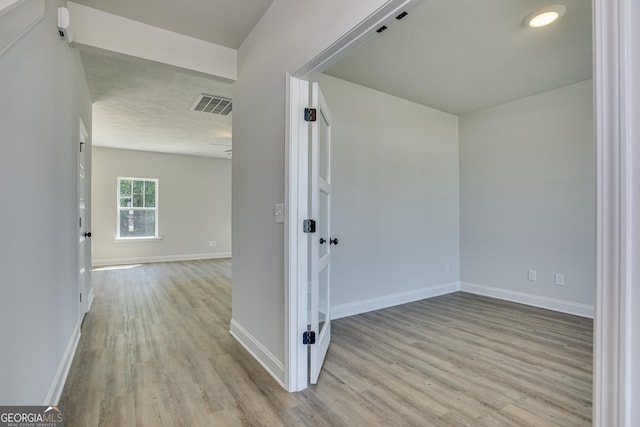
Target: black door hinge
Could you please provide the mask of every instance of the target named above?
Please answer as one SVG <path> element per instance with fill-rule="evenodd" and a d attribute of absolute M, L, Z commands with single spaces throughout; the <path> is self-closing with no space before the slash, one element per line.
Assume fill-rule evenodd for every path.
<path fill-rule="evenodd" d="M 303 332 L 303 344 L 306 345 L 311 344 L 315 344 L 315 332 L 313 331 Z"/>
<path fill-rule="evenodd" d="M 303 221 L 303 232 L 306 233 L 315 233 L 316 231 L 316 221 L 311 219 L 307 219 Z"/>
<path fill-rule="evenodd" d="M 317 109 L 313 108 L 305 108 L 304 111 L 304 117 L 305 121 L 310 122 L 314 122 L 316 121 L 317 113 Z"/>

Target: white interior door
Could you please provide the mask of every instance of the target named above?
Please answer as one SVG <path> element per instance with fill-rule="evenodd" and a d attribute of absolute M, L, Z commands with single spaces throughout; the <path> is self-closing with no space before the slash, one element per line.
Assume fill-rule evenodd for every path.
<path fill-rule="evenodd" d="M 311 242 L 310 261 L 310 282 L 311 286 L 310 299 L 310 319 L 311 331 L 315 332 L 316 338 L 310 349 L 310 368 L 309 379 L 312 384 L 317 383 L 321 368 L 329 347 L 331 331 L 330 312 L 330 276 L 331 246 L 339 242 L 330 235 L 331 175 L 331 164 L 330 160 L 331 146 L 331 117 L 324 98 L 317 83 L 311 83 L 311 105 L 316 111 L 316 118 L 311 123 L 311 170 L 310 207 L 311 217 L 317 221 L 317 232 L 310 235 Z"/>
<path fill-rule="evenodd" d="M 79 126 L 78 163 L 77 191 L 78 211 L 78 243 L 77 247 L 78 263 L 78 276 L 77 283 L 79 304 L 78 309 L 79 318 L 82 319 L 88 310 L 89 306 L 89 297 L 88 293 L 90 276 L 90 244 L 87 244 L 87 238 L 91 236 L 91 232 L 87 228 L 88 196 L 88 191 L 89 187 L 88 182 L 87 170 L 88 132 L 80 119 Z"/>

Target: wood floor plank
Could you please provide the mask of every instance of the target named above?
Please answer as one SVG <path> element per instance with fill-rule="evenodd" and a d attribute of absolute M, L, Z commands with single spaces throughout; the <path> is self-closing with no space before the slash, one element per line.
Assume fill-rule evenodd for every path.
<path fill-rule="evenodd" d="M 66 426 L 386 426 L 591 426 L 593 321 L 579 317 L 460 292 L 333 321 L 333 338 L 318 384 L 298 393 L 288 393 L 228 334 L 231 317 L 231 260 L 206 260 L 142 265 L 93 271 L 95 302 L 84 323 L 81 338 L 61 399 Z"/>

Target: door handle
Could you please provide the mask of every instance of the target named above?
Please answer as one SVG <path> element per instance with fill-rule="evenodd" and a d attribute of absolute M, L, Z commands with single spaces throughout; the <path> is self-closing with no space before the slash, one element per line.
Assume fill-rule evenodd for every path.
<path fill-rule="evenodd" d="M 326 238 L 325 240 L 322 236 L 319 240 L 319 242 L 321 245 L 325 243 L 326 242 Z"/>
<path fill-rule="evenodd" d="M 88 238 L 92 236 L 92 233 L 90 232 L 84 232 L 83 235 L 85 238 Z"/>
<path fill-rule="evenodd" d="M 337 246 L 338 244 L 338 239 L 336 238 L 330 238 L 329 243 Z"/>

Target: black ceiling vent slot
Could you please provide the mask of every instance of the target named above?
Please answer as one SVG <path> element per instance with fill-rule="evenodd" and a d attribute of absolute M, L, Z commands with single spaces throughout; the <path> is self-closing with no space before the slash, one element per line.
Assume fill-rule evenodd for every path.
<path fill-rule="evenodd" d="M 400 20 L 407 16 L 409 14 L 405 11 L 402 12 L 402 13 L 397 16 L 396 17 L 397 20 Z"/>
<path fill-rule="evenodd" d="M 384 25 L 382 26 L 378 29 L 376 31 L 377 33 L 381 33 L 387 29 L 388 27 Z"/>

